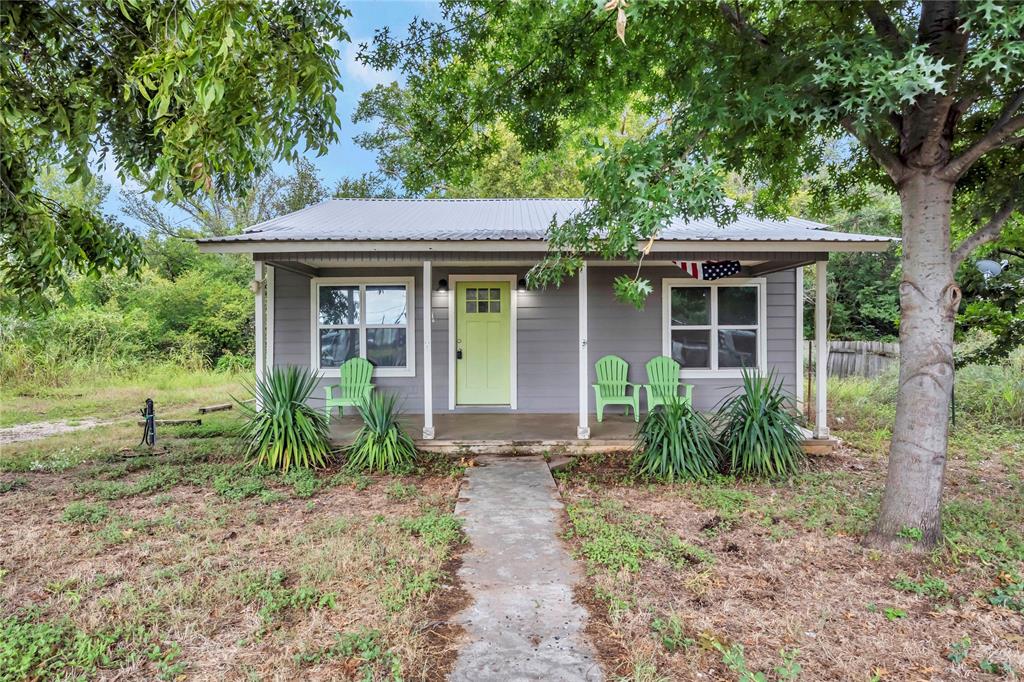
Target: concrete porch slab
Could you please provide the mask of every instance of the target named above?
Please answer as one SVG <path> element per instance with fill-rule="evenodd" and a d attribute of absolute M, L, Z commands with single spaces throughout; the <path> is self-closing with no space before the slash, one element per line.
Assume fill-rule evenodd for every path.
<path fill-rule="evenodd" d="M 591 437 L 583 440 L 576 437 L 577 418 L 575 414 L 504 412 L 445 412 L 434 415 L 435 439 L 422 439 L 423 420 L 421 415 L 403 415 L 400 422 L 421 451 L 452 455 L 518 455 L 561 454 L 578 455 L 626 452 L 633 448 L 636 425 L 631 417 L 605 413 L 604 422 L 590 421 Z M 347 415 L 342 418 L 332 417 L 331 432 L 333 442 L 339 446 L 348 445 L 361 425 L 361 421 L 357 415 Z M 838 443 L 834 439 L 816 440 L 809 437 L 802 442 L 806 454 L 829 454 Z"/>

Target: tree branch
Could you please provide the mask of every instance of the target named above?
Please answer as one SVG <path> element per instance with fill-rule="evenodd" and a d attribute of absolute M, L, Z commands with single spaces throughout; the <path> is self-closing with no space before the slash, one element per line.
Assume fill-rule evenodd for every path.
<path fill-rule="evenodd" d="M 1016 208 L 1016 197 L 1011 197 L 1000 207 L 987 223 L 961 242 L 952 253 L 952 264 L 955 269 L 973 250 L 982 245 L 996 240 L 999 236 L 1003 227 Z"/>
<path fill-rule="evenodd" d="M 956 181 L 979 159 L 986 153 L 1000 146 L 1005 140 L 1024 128 L 1024 115 L 1014 116 L 1024 103 L 1024 89 L 1020 89 L 1015 95 L 1004 107 L 999 117 L 995 123 L 983 137 L 972 145 L 958 157 L 950 161 L 941 172 L 940 176 L 947 180 Z"/>
<path fill-rule="evenodd" d="M 869 153 L 886 172 L 895 184 L 899 185 L 902 180 L 906 167 L 900 158 L 894 153 L 883 145 L 879 139 L 869 134 L 858 132 L 850 117 L 842 118 L 840 123 L 843 128 L 866 147 Z"/>
<path fill-rule="evenodd" d="M 863 4 L 864 10 L 877 35 L 891 50 L 899 55 L 904 54 L 909 48 L 909 43 L 896 26 L 880 2 L 874 0 Z"/>
<path fill-rule="evenodd" d="M 719 7 L 727 20 L 739 33 L 751 37 L 756 42 L 763 47 L 768 47 L 771 43 L 767 36 L 750 25 L 740 12 L 738 5 L 735 7 L 723 1 L 719 3 Z"/>

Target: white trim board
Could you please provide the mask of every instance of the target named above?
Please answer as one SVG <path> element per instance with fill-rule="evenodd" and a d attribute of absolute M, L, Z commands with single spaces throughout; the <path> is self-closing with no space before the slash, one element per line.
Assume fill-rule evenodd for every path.
<path fill-rule="evenodd" d="M 457 321 L 455 317 L 457 313 L 455 302 L 456 298 L 456 283 L 461 281 L 465 282 L 482 281 L 508 281 L 510 285 L 510 373 L 510 409 L 516 410 L 518 403 L 518 388 L 517 384 L 518 368 L 517 358 L 518 354 L 518 336 L 517 283 L 520 276 L 513 274 L 508 275 L 498 274 L 475 275 L 463 273 L 447 274 L 448 286 L 448 321 L 448 410 L 453 411 L 458 407 L 456 403 L 456 362 L 455 358 Z"/>
<path fill-rule="evenodd" d="M 766 277 L 754 278 L 725 278 L 709 281 L 686 278 L 662 278 L 662 315 L 661 319 L 662 341 L 662 354 L 671 358 L 671 287 L 709 287 L 713 289 L 720 286 L 756 286 L 758 291 L 758 315 L 757 336 L 758 372 L 764 375 L 767 371 L 767 310 Z M 716 369 L 692 369 L 682 368 L 680 374 L 682 379 L 711 378 L 741 378 L 743 373 L 741 368 Z M 697 325 L 701 327 L 706 326 L 712 333 L 717 326 L 718 297 L 715 295 L 710 297 L 710 317 L 708 325 Z M 717 334 L 709 333 L 710 343 L 709 356 L 713 366 L 717 361 Z"/>
<path fill-rule="evenodd" d="M 429 240 L 383 240 L 377 241 L 315 240 L 257 240 L 214 242 L 196 241 L 201 253 L 254 253 L 305 252 L 320 253 L 326 251 L 367 252 L 482 252 L 546 252 L 549 244 L 544 240 L 481 240 L 454 241 Z M 882 252 L 888 249 L 893 240 L 884 241 L 764 240 L 656 240 L 652 252 L 671 252 L 686 251 L 698 254 L 704 251 L 727 252 L 793 252 L 816 253 L 843 252 Z"/>
<path fill-rule="evenodd" d="M 387 367 L 374 367 L 373 373 L 374 377 L 416 377 L 416 336 L 415 321 L 416 315 L 415 276 L 395 276 L 393 277 L 315 277 L 310 279 L 310 367 L 321 377 L 340 377 L 340 368 L 321 368 L 319 361 L 318 314 L 318 287 L 325 285 L 368 285 L 379 284 L 406 285 L 406 313 L 408 321 L 406 331 L 407 366 L 403 368 Z M 366 326 L 359 325 L 361 357 L 365 357 L 366 344 L 365 333 Z M 364 297 L 360 297 L 361 311 L 365 305 Z"/>

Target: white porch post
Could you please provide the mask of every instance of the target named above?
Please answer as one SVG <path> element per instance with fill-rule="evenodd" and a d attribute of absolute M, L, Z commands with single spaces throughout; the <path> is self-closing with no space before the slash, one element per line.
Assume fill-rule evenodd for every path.
<path fill-rule="evenodd" d="M 435 435 L 433 419 L 432 370 L 432 306 L 431 302 L 432 294 L 432 262 L 426 259 L 423 263 L 423 280 L 422 285 L 423 307 L 423 323 L 422 327 L 423 345 L 423 378 L 424 382 L 423 397 L 423 417 L 424 423 L 422 435 L 423 439 L 433 439 Z"/>
<path fill-rule="evenodd" d="M 256 260 L 254 264 L 254 281 L 252 287 L 255 297 L 255 370 L 257 379 L 262 379 L 265 371 L 265 341 L 266 334 L 265 325 L 264 292 L 265 287 L 264 278 L 264 265 L 262 261 Z"/>
<path fill-rule="evenodd" d="M 795 358 L 796 362 L 796 389 L 795 393 L 798 412 L 806 414 L 805 378 L 804 333 L 804 266 L 799 266 L 795 272 L 796 277 L 795 286 L 796 324 L 795 332 L 796 340 Z"/>
<path fill-rule="evenodd" d="M 590 436 L 588 406 L 588 372 L 589 368 L 588 353 L 588 277 L 587 266 L 585 261 L 578 273 L 579 292 L 578 297 L 579 353 L 579 422 L 577 430 L 577 438 L 587 440 Z"/>
<path fill-rule="evenodd" d="M 265 326 L 264 293 L 265 288 L 264 277 L 264 265 L 262 261 L 254 260 L 254 279 L 251 288 L 255 296 L 254 304 L 255 308 L 255 375 L 258 381 L 263 379 L 265 372 L 265 341 L 266 333 Z M 256 403 L 256 409 L 262 409 L 262 404 L 257 396 Z"/>
<path fill-rule="evenodd" d="M 816 262 L 815 342 L 816 346 L 815 377 L 816 383 L 816 411 L 814 437 L 818 439 L 829 439 L 829 431 L 827 417 L 827 373 L 828 351 L 827 326 L 827 259 Z"/>

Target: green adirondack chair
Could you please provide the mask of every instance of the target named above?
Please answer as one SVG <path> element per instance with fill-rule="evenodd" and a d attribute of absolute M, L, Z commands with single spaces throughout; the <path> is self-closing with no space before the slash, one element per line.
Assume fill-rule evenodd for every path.
<path fill-rule="evenodd" d="M 595 366 L 597 381 L 593 386 L 595 393 L 595 402 L 598 422 L 603 421 L 603 413 L 605 405 L 624 405 L 628 408 L 632 407 L 635 421 L 639 422 L 639 385 L 628 383 L 628 363 L 619 357 L 612 355 L 607 355 L 598 360 Z"/>
<path fill-rule="evenodd" d="M 371 381 L 373 366 L 370 362 L 362 358 L 351 358 L 340 366 L 340 383 L 334 386 L 330 385 L 326 386 L 325 414 L 329 424 L 332 408 L 337 407 L 340 415 L 344 417 L 344 406 L 355 407 L 368 398 L 374 387 Z M 339 389 L 340 395 L 336 398 L 333 394 L 335 388 Z"/>
<path fill-rule="evenodd" d="M 650 360 L 646 365 L 648 383 L 644 385 L 646 395 L 648 411 L 652 411 L 658 404 L 663 405 L 670 400 L 679 398 L 680 372 L 680 366 L 672 357 L 658 356 Z M 692 385 L 684 385 L 685 392 L 681 399 L 688 405 L 692 405 Z"/>

